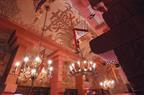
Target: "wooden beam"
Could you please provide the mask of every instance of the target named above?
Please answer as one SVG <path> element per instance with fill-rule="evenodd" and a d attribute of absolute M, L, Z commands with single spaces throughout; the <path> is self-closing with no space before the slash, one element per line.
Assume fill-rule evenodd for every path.
<path fill-rule="evenodd" d="M 63 61 L 63 59 L 67 61 L 75 61 L 80 59 L 81 58 L 77 55 L 73 56 L 74 55 L 68 55 L 68 54 L 64 52 L 59 50 L 60 51 L 57 51 L 53 52 L 50 56 L 49 54 L 49 58 L 53 58 L 52 59 L 58 56 L 60 56 L 62 59 Z"/>
<path fill-rule="evenodd" d="M 15 24 L 11 22 L 10 21 L 3 18 L 0 18 L 0 28 L 4 28 L 14 30 L 16 30 L 16 35 L 18 38 L 19 40 L 19 38 L 23 40 L 20 41 L 24 40 L 31 43 L 32 44 L 38 43 L 40 40 L 40 36 L 36 35 L 36 33 L 32 32 L 29 31 L 23 28 L 22 27 L 22 26 Z M 74 57 L 78 56 L 75 54 L 74 53 L 72 49 L 67 47 L 65 47 L 56 43 L 54 40 L 43 38 L 42 43 L 43 46 L 51 50 L 56 51 L 60 51 L 66 54 L 66 55 L 70 55 Z"/>

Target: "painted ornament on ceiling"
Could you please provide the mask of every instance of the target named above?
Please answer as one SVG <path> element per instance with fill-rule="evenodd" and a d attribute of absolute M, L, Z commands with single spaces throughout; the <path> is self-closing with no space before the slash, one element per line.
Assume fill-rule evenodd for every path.
<path fill-rule="evenodd" d="M 2 17 L 9 18 L 13 18 L 20 12 L 20 8 L 19 10 L 17 3 L 17 0 L 0 0 L 0 16 Z"/>

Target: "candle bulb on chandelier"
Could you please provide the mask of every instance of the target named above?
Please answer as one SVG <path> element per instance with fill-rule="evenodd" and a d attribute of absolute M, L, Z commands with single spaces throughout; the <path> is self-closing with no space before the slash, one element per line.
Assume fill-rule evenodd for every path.
<path fill-rule="evenodd" d="M 80 61 L 77 61 L 78 66 L 80 67 Z"/>
<path fill-rule="evenodd" d="M 36 69 L 32 69 L 31 72 L 32 75 L 34 76 L 36 73 Z"/>
<path fill-rule="evenodd" d="M 53 71 L 53 67 L 50 67 L 49 70 L 52 71 Z"/>
<path fill-rule="evenodd" d="M 38 55 L 35 59 L 36 62 L 40 63 L 41 61 L 41 59 Z"/>
<path fill-rule="evenodd" d="M 42 74 L 46 74 L 46 71 L 44 67 L 42 70 Z"/>
<path fill-rule="evenodd" d="M 69 68 L 72 73 L 73 69 L 71 65 L 70 64 Z"/>
<path fill-rule="evenodd" d="M 95 63 L 92 65 L 93 69 L 97 68 L 96 67 L 96 64 Z"/>
<path fill-rule="evenodd" d="M 16 69 L 17 68 L 20 66 L 20 62 L 16 62 L 15 65 Z"/>
<path fill-rule="evenodd" d="M 29 60 L 29 57 L 27 55 L 24 59 L 24 61 L 26 64 Z"/>
<path fill-rule="evenodd" d="M 50 65 L 52 64 L 52 60 L 48 60 L 47 64 L 48 62 L 48 65 Z"/>

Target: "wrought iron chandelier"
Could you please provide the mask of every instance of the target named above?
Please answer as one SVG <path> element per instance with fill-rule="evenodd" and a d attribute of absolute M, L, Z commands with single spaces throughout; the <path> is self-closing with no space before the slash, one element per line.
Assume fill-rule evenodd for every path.
<path fill-rule="evenodd" d="M 79 41 L 75 39 L 76 41 L 76 51 L 79 55 L 81 58 L 81 59 L 77 61 L 70 64 L 69 66 L 69 70 L 70 74 L 75 76 L 80 75 L 84 76 L 84 77 L 89 75 L 93 75 L 91 74 L 95 75 L 96 73 L 96 63 L 94 61 L 84 58 L 83 54 L 79 46 Z"/>
<path fill-rule="evenodd" d="M 45 58 L 46 57 L 42 55 L 32 56 L 28 55 L 26 56 L 25 56 L 21 63 L 22 63 L 22 64 L 19 77 L 18 76 L 18 81 L 25 81 L 29 79 L 34 80 L 38 78 L 39 76 L 41 80 L 43 80 L 47 78 L 50 79 L 52 76 L 53 69 L 52 64 L 53 63 L 52 60 Z"/>
<path fill-rule="evenodd" d="M 95 74 L 96 72 L 96 63 L 92 61 L 88 60 L 81 59 L 83 60 L 78 61 L 74 63 L 73 63 L 69 66 L 70 72 L 72 75 L 77 75 L 81 74 L 82 75 L 86 75 Z"/>
<path fill-rule="evenodd" d="M 27 53 L 23 59 L 22 61 L 18 62 L 15 63 L 15 71 L 14 71 L 15 73 L 20 66 L 20 72 L 18 76 L 18 82 L 30 80 L 29 79 L 33 80 L 32 81 L 31 87 L 32 86 L 33 86 L 34 81 L 38 78 L 40 77 L 41 80 L 50 79 L 52 76 L 53 71 L 53 67 L 52 65 L 53 61 L 50 59 L 48 57 L 46 53 L 46 49 L 41 50 L 40 48 L 43 46 L 41 46 L 43 37 L 46 30 L 45 29 L 46 24 L 47 14 L 49 8 L 50 7 L 46 6 L 46 13 L 44 22 L 41 35 L 39 43 L 39 45 L 36 51 L 39 51 L 36 54 L 32 55 L 33 54 L 28 54 L 28 51 Z"/>
<path fill-rule="evenodd" d="M 100 86 L 104 89 L 110 89 L 114 88 L 115 84 L 115 81 L 113 80 L 105 80 L 101 82 L 100 81 Z"/>

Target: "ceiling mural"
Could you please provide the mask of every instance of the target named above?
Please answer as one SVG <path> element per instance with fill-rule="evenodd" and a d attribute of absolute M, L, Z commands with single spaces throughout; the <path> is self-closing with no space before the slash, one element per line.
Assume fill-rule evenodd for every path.
<path fill-rule="evenodd" d="M 2 17 L 11 18 L 15 18 L 15 17 L 20 11 L 20 10 L 17 4 L 17 0 L 0 0 L 0 14 Z"/>
<path fill-rule="evenodd" d="M 59 9 L 54 12 L 52 12 L 52 17 L 51 15 L 50 22 L 51 22 L 47 27 L 46 25 L 46 30 L 52 33 L 54 33 L 54 36 L 53 34 L 52 39 L 54 39 L 57 43 L 62 44 L 68 44 L 65 42 L 64 41 L 69 39 L 72 40 L 72 34 L 73 32 L 72 31 L 75 24 L 76 23 L 78 23 L 78 21 L 74 15 L 73 16 L 73 11 L 72 11 L 70 6 L 68 5 L 70 7 L 66 7 L 66 9 L 62 10 Z M 71 38 L 70 35 L 69 38 L 67 34 L 71 35 Z"/>

